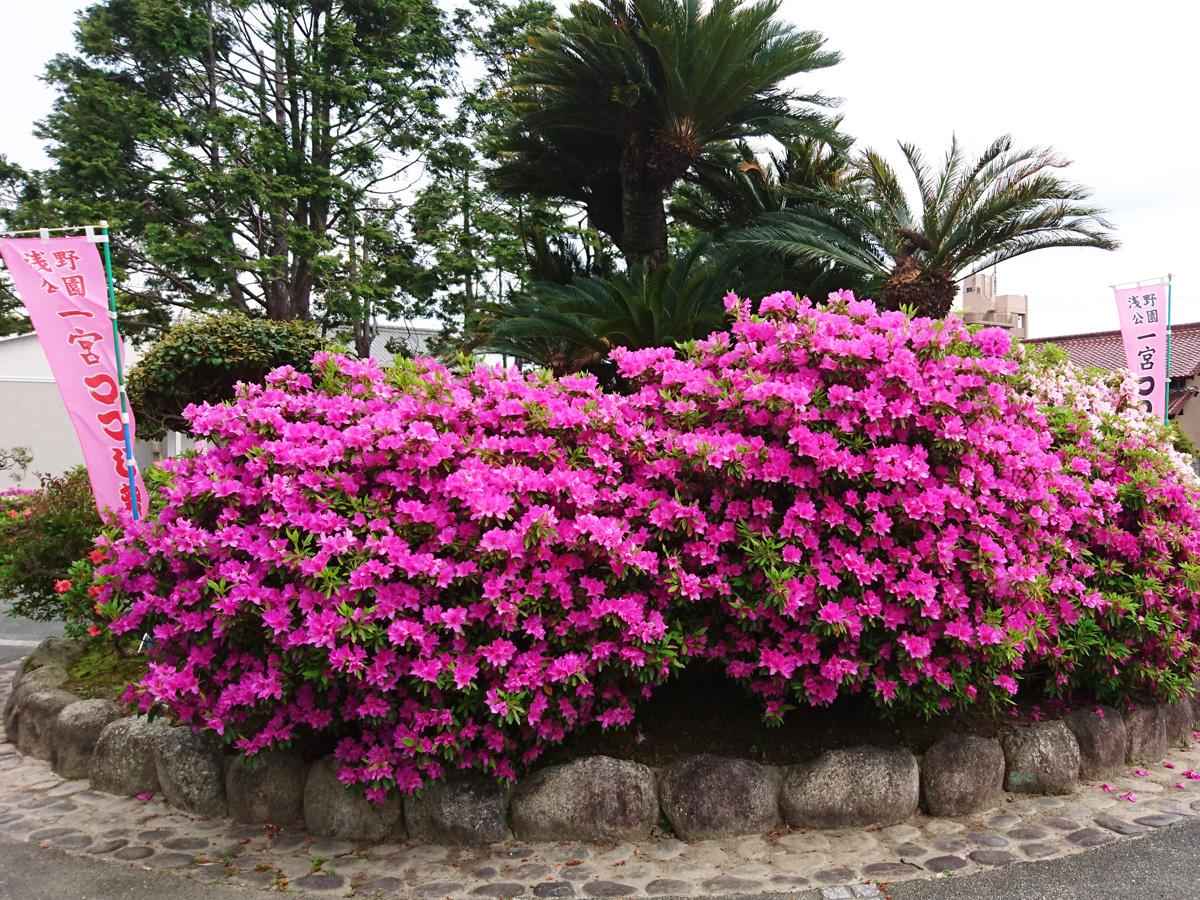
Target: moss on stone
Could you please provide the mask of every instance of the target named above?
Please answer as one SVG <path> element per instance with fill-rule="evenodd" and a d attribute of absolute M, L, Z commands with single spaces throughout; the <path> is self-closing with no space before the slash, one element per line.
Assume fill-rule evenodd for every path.
<path fill-rule="evenodd" d="M 139 680 L 146 670 L 147 662 L 144 656 L 136 655 L 118 656 L 111 641 L 106 639 L 89 641 L 82 653 L 68 670 L 69 679 L 63 688 L 85 699 L 97 698 L 119 700 L 128 684 Z"/>

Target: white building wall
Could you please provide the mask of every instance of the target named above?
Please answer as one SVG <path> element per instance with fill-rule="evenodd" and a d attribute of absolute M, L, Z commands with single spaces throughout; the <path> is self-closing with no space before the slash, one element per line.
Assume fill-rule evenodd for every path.
<path fill-rule="evenodd" d="M 10 473 L 0 474 L 0 489 L 8 487 L 36 487 L 41 474 L 59 474 L 83 462 L 82 452 L 72 424 L 52 376 L 49 364 L 35 334 L 0 338 L 0 448 L 27 447 L 34 458 L 24 477 L 17 479 Z M 137 441 L 134 455 L 143 468 L 159 455 L 158 442 Z M 125 371 L 141 356 L 135 348 L 126 348 Z M 163 441 L 164 448 L 177 446 L 179 441 Z"/>
<path fill-rule="evenodd" d="M 0 487 L 34 487 L 38 482 L 38 473 L 58 474 L 84 461 L 71 423 L 56 386 L 52 381 L 16 380 L 0 376 L 0 448 L 27 447 L 33 454 L 33 463 L 23 478 L 15 479 L 7 472 L 0 475 Z"/>

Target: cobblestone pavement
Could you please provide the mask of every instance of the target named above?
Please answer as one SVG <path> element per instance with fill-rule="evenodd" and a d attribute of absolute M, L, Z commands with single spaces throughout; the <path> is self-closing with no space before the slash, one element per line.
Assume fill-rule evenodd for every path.
<path fill-rule="evenodd" d="M 456 848 L 400 842 L 363 847 L 293 831 L 193 817 L 173 809 L 156 796 L 145 801 L 93 792 L 86 781 L 63 781 L 42 761 L 22 757 L 0 732 L 0 833 L 78 855 L 101 857 L 208 882 L 225 882 L 276 891 L 290 889 L 336 897 L 539 897 L 689 896 L 778 893 L 817 889 L 825 900 L 856 900 L 882 897 L 875 884 L 951 874 L 960 876 L 1016 862 L 1064 856 L 1138 836 L 1187 819 L 1200 820 L 1200 782 L 1182 774 L 1200 767 L 1200 747 L 1174 751 L 1160 763 L 1126 773 L 1107 787 L 1085 783 L 1071 796 L 1022 798 L 1009 794 L 1001 807 L 979 816 L 947 819 L 918 816 L 906 824 L 877 829 L 790 831 L 689 844 L 667 836 L 636 844 L 606 845 L 509 843 L 483 848 Z M 0 704 L 6 699 L 16 664 L 0 666 Z"/>

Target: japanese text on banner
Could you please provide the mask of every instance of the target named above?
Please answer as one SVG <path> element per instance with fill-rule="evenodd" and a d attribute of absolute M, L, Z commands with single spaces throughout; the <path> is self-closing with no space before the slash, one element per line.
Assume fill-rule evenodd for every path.
<path fill-rule="evenodd" d="M 1167 323 L 1166 285 L 1162 283 L 1137 287 L 1116 289 L 1116 298 L 1127 365 L 1134 378 L 1138 399 L 1148 412 L 1165 421 L 1168 400 L 1167 396 L 1168 376 L 1166 360 Z"/>
<path fill-rule="evenodd" d="M 79 440 L 99 511 L 131 508 L 129 473 L 127 468 L 116 356 L 108 307 L 106 277 L 96 246 L 85 237 L 0 239 L 0 252 L 37 333 Z M 144 509 L 146 495 L 140 474 L 134 473 L 139 506 Z M 132 445 L 134 422 L 130 409 L 130 440 Z"/>

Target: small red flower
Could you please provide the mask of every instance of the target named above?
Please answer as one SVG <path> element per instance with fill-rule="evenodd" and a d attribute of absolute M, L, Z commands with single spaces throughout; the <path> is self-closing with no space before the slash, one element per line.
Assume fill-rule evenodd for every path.
<path fill-rule="evenodd" d="M 93 549 L 88 555 L 89 560 L 94 564 L 98 565 L 104 562 L 106 558 L 106 554 L 104 550 L 100 549 Z"/>
<path fill-rule="evenodd" d="M 62 579 L 55 582 L 54 588 L 57 593 L 63 594 L 72 589 L 72 581 L 68 579 Z"/>

